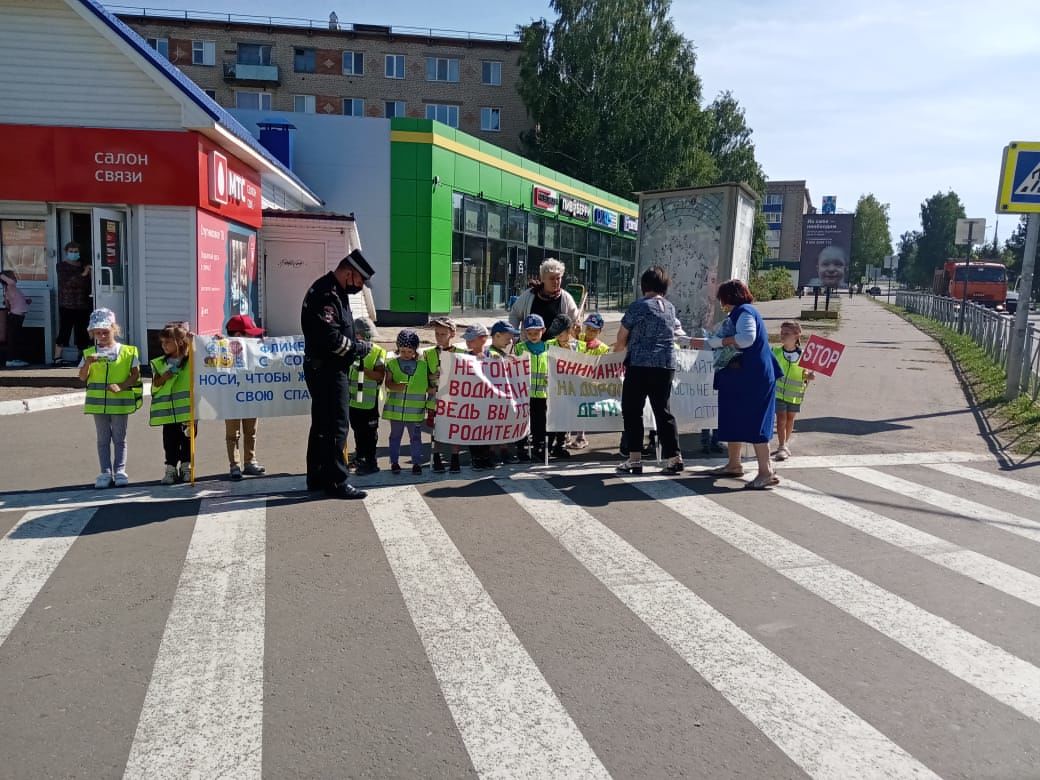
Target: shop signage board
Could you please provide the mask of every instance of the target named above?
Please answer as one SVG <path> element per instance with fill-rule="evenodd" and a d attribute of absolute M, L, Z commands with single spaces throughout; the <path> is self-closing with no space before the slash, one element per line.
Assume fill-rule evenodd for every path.
<path fill-rule="evenodd" d="M 633 235 L 637 234 L 639 229 L 639 219 L 637 218 L 622 214 L 620 218 L 620 228 L 622 233 Z"/>
<path fill-rule="evenodd" d="M 198 136 L 198 202 L 199 206 L 223 217 L 252 227 L 260 227 L 262 223 L 262 209 L 261 184 L 259 175 L 232 156 L 227 154 L 203 136 Z"/>
<path fill-rule="evenodd" d="M 561 194 L 559 200 L 559 213 L 575 220 L 587 223 L 591 219 L 592 209 L 590 203 L 572 197 L 565 194 Z"/>
<path fill-rule="evenodd" d="M 559 206 L 559 196 L 557 191 L 543 187 L 537 186 L 532 186 L 532 208 L 545 212 L 556 213 Z"/>
<path fill-rule="evenodd" d="M 224 220 L 200 210 L 197 214 L 197 298 L 198 319 L 197 332 L 204 334 L 219 333 L 223 330 L 227 284 L 228 258 L 228 226 Z"/>
<path fill-rule="evenodd" d="M 832 376 L 841 357 L 845 346 L 838 342 L 824 338 L 814 334 L 810 338 L 803 349 L 799 364 L 802 368 L 814 371 L 828 376 Z"/>
<path fill-rule="evenodd" d="M 1004 149 L 998 190 L 997 213 L 1040 213 L 1040 142 L 1012 142 Z"/>
<path fill-rule="evenodd" d="M 618 213 L 614 211 L 599 207 L 593 208 L 593 222 L 598 226 L 615 232 L 618 228 Z"/>

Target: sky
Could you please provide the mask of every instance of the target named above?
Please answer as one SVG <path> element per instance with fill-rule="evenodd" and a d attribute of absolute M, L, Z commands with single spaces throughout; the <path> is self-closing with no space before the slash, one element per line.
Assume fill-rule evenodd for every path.
<path fill-rule="evenodd" d="M 1040 0 L 1001 0 L 988 5 L 974 0 L 878 0 L 856 4 L 831 0 L 673 0 L 672 15 L 678 29 L 695 45 L 706 103 L 722 90 L 729 90 L 745 109 L 759 161 L 770 179 L 805 179 L 816 207 L 823 195 L 836 195 L 839 210 L 853 210 L 860 194 L 871 193 L 889 205 L 893 242 L 903 231 L 920 229 L 920 203 L 937 192 L 957 191 L 969 216 L 987 218 L 987 241 L 993 238 L 996 194 L 1002 149 L 1010 140 L 1040 141 L 1040 112 L 1032 102 L 1040 76 Z M 269 0 L 156 0 L 156 8 L 327 20 L 333 10 L 341 21 L 499 33 L 513 33 L 517 25 L 552 15 L 548 4 L 539 0 L 419 2 L 415 0 L 358 0 L 348 5 L 332 0 L 296 0 L 292 4 Z M 1000 219 L 999 240 L 1007 239 L 1018 219 L 1007 214 Z"/>

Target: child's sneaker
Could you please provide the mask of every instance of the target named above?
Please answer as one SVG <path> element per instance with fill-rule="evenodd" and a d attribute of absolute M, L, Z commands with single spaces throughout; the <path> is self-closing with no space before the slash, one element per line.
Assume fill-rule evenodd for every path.
<path fill-rule="evenodd" d="M 417 476 L 421 476 L 423 472 L 421 464 L 416 464 L 412 466 L 411 473 Z"/>
<path fill-rule="evenodd" d="M 129 477 L 125 471 L 118 471 L 114 477 L 114 483 L 116 487 L 126 487 L 129 483 Z"/>
<path fill-rule="evenodd" d="M 191 482 L 191 467 L 190 463 L 181 463 L 179 470 L 179 481 L 184 482 Z"/>
<path fill-rule="evenodd" d="M 395 475 L 401 474 L 401 467 L 399 463 L 395 462 L 391 464 L 391 473 Z"/>
<path fill-rule="evenodd" d="M 266 473 L 266 468 L 254 461 L 245 465 L 243 472 L 245 475 L 254 476 L 260 476 Z M 357 468 L 361 467 L 360 461 Z"/>
<path fill-rule="evenodd" d="M 98 489 L 103 489 L 111 487 L 113 483 L 111 472 L 107 470 L 99 474 L 94 483 L 94 487 Z"/>
<path fill-rule="evenodd" d="M 178 474 L 177 467 L 173 465 L 165 465 L 165 473 L 161 481 L 161 485 L 172 485 L 176 483 L 178 479 Z"/>
<path fill-rule="evenodd" d="M 229 473 L 231 480 L 236 481 L 241 481 L 243 478 L 243 473 L 241 468 L 236 464 L 229 467 Z"/>

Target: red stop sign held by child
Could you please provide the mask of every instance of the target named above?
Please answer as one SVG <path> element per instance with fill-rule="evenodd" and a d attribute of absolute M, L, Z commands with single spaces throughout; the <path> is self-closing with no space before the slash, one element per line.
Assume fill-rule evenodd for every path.
<path fill-rule="evenodd" d="M 812 335 L 803 349 L 799 364 L 804 369 L 811 370 L 828 376 L 832 376 L 844 349 L 843 344 L 816 335 Z"/>

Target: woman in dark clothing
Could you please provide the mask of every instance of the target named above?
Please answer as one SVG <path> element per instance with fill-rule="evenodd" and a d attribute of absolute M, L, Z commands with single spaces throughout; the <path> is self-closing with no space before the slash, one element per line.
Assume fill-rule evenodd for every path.
<path fill-rule="evenodd" d="M 623 383 L 621 405 L 629 458 L 616 469 L 621 474 L 642 474 L 641 456 L 644 430 L 643 411 L 648 397 L 655 418 L 662 449 L 662 455 L 667 461 L 663 471 L 669 474 L 679 474 L 684 467 L 678 443 L 676 422 L 669 408 L 673 377 L 677 364 L 674 346 L 676 315 L 674 306 L 664 298 L 670 282 L 668 273 L 658 265 L 645 270 L 641 278 L 643 297 L 633 302 L 624 315 L 614 348 L 616 352 L 627 350 L 626 371 Z"/>
<path fill-rule="evenodd" d="M 90 263 L 81 259 L 80 247 L 78 243 L 71 241 L 64 246 L 64 256 L 57 262 L 57 293 L 59 313 L 59 329 L 53 358 L 57 362 L 61 360 L 63 347 L 68 346 L 70 336 L 74 334 L 76 347 L 82 352 L 90 343 L 87 326 L 92 307 L 92 280 Z"/>
<path fill-rule="evenodd" d="M 767 489 L 779 481 L 772 469 L 768 451 L 775 417 L 775 394 L 776 380 L 781 371 L 769 347 L 767 330 L 761 315 L 751 304 L 754 298 L 744 282 L 735 278 L 720 285 L 717 298 L 728 315 L 719 334 L 707 339 L 694 339 L 692 345 L 696 350 L 707 346 L 714 349 L 735 348 L 739 351 L 725 366 L 716 370 L 714 385 L 719 395 L 719 415 L 718 438 L 728 443 L 728 461 L 726 465 L 708 472 L 713 475 L 737 477 L 743 474 L 740 456 L 743 442 L 752 443 L 758 463 L 758 475 L 746 487 L 756 489 Z"/>

